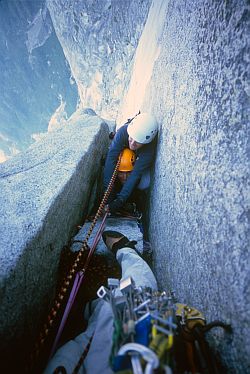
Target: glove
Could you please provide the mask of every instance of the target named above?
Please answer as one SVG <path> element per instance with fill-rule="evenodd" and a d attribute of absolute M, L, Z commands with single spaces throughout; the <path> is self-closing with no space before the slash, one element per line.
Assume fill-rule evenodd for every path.
<path fill-rule="evenodd" d="M 120 199 L 118 198 L 112 201 L 112 202 L 108 204 L 110 213 L 114 213 L 123 206 L 123 201 Z"/>

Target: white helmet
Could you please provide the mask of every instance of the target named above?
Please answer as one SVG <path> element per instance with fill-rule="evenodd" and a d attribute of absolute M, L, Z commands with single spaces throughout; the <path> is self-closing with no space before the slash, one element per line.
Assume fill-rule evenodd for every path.
<path fill-rule="evenodd" d="M 128 126 L 127 130 L 130 137 L 137 142 L 143 144 L 145 144 L 149 143 L 153 140 L 157 133 L 158 128 L 158 124 L 155 117 L 152 115 L 148 113 L 140 113 L 140 114 L 136 116 Z"/>

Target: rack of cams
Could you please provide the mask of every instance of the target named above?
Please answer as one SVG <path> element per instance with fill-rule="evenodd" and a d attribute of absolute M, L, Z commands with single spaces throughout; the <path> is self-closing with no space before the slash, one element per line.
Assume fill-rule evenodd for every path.
<path fill-rule="evenodd" d="M 157 369 L 168 374 L 175 372 L 195 372 L 210 374 L 219 374 L 221 368 L 205 339 L 205 334 L 215 327 L 223 328 L 226 332 L 231 333 L 232 329 L 230 324 L 217 320 L 207 323 L 202 313 L 196 309 L 185 304 L 177 303 L 173 292 L 162 292 L 154 291 L 149 288 L 136 287 L 133 278 L 129 277 L 120 281 L 112 278 L 108 278 L 108 288 L 100 287 L 96 295 L 110 303 L 114 317 L 113 344 L 110 359 L 111 368 L 116 372 L 129 369 L 135 374 L 143 374 L 142 365 L 146 374 L 151 374 Z"/>
<path fill-rule="evenodd" d="M 183 321 L 187 319 L 187 312 L 184 305 L 174 303 L 175 299 L 173 293 L 162 292 L 154 291 L 149 288 L 136 287 L 133 278 L 129 277 L 121 281 L 111 278 L 108 279 L 108 288 L 101 286 L 97 292 L 98 297 L 110 303 L 113 313 L 114 321 L 113 344 L 110 359 L 110 363 L 114 371 L 124 370 L 129 367 L 131 362 L 134 373 L 143 373 L 141 363 L 145 368 L 145 373 L 152 373 L 155 368 L 162 367 L 170 373 L 172 372 L 170 366 L 171 360 L 171 348 L 173 347 L 174 337 L 177 330 L 176 317 L 176 312 L 180 313 L 179 318 Z M 205 323 L 202 315 L 198 311 L 201 321 Z M 189 314 L 193 309 L 189 307 Z"/>

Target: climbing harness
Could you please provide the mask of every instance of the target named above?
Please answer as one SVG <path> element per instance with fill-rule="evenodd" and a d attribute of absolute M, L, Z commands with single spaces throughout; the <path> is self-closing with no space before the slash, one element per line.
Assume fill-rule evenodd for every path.
<path fill-rule="evenodd" d="M 62 329 L 66 321 L 69 311 L 81 283 L 81 280 L 89 264 L 92 255 L 101 236 L 101 230 L 98 230 L 97 236 L 94 240 L 91 250 L 88 245 L 88 241 L 95 226 L 99 217 L 101 217 L 103 211 L 107 202 L 109 196 L 113 187 L 117 174 L 120 163 L 120 157 L 119 157 L 112 176 L 110 180 L 109 184 L 104 194 L 96 214 L 85 238 L 83 241 L 83 245 L 78 254 L 68 274 L 65 279 L 52 308 L 48 316 L 47 321 L 44 325 L 42 331 L 39 336 L 39 341 L 35 344 L 35 348 L 33 353 L 30 358 L 30 367 L 25 368 L 29 370 L 34 367 L 35 361 L 36 361 L 54 323 L 56 317 L 58 313 L 68 289 L 79 266 L 80 261 L 83 254 L 86 250 L 89 252 L 85 263 L 80 273 L 76 276 L 76 280 L 74 284 L 74 288 L 71 293 L 71 299 L 68 304 L 67 310 L 65 313 L 65 317 L 62 322 L 60 330 L 53 345 L 52 350 L 54 351 L 62 331 Z M 105 212 L 101 226 L 103 230 L 106 217 L 108 213 Z"/>

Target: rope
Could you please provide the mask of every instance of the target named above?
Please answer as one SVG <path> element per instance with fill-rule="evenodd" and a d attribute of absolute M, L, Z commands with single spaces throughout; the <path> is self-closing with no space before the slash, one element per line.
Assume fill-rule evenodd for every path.
<path fill-rule="evenodd" d="M 93 244 L 91 249 L 89 249 L 88 257 L 87 258 L 85 262 L 84 268 L 81 271 L 77 272 L 73 286 L 62 318 L 57 334 L 52 347 L 50 357 L 52 357 L 55 351 L 62 333 L 67 320 L 69 314 L 74 302 L 82 282 L 91 258 L 101 237 L 102 232 L 104 227 L 106 218 L 108 213 L 105 213 L 105 214 L 100 227 L 97 233 Z"/>
<path fill-rule="evenodd" d="M 87 355 L 93 338 L 94 333 L 89 340 L 89 341 L 80 358 L 75 368 L 74 369 L 72 374 L 77 374 Z"/>
<path fill-rule="evenodd" d="M 121 157 L 119 157 L 112 176 L 106 191 L 105 192 L 102 200 L 96 214 L 85 238 L 83 241 L 83 245 L 78 254 L 76 258 L 74 263 L 71 268 L 68 275 L 67 275 L 59 292 L 57 297 L 55 298 L 54 305 L 51 309 L 47 317 L 47 321 L 44 325 L 42 330 L 39 336 L 39 339 L 35 346 L 34 352 L 31 355 L 31 367 L 33 367 L 35 362 L 39 356 L 41 349 L 44 345 L 45 342 L 54 323 L 56 317 L 59 311 L 70 284 L 77 270 L 80 261 L 83 254 L 85 250 L 89 250 L 88 244 L 87 244 L 91 234 L 96 224 L 98 219 L 101 215 L 113 187 L 117 174 L 120 163 Z M 89 253 L 84 266 L 83 270 L 85 271 L 88 264 L 93 253 Z M 27 369 L 30 370 L 30 368 Z"/>

